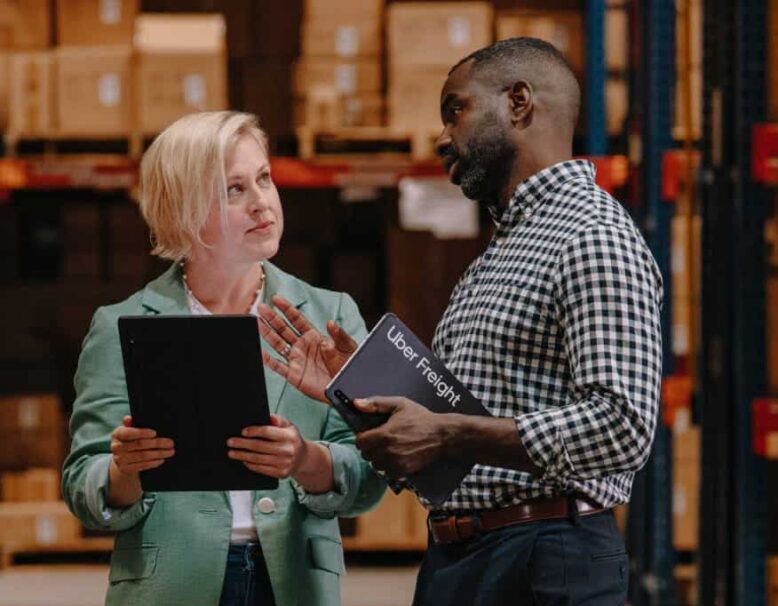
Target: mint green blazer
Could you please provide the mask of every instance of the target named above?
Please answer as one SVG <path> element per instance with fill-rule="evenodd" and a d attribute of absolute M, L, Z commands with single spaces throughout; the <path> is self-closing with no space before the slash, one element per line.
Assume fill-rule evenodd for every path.
<path fill-rule="evenodd" d="M 97 309 L 83 345 L 75 378 L 76 397 L 70 424 L 72 443 L 63 471 L 63 495 L 70 509 L 89 528 L 119 531 L 111 561 L 106 603 L 124 606 L 148 604 L 216 606 L 220 597 L 231 533 L 231 508 L 227 492 L 145 493 L 139 502 L 123 510 L 106 505 L 111 432 L 130 414 L 117 325 L 119 315 L 189 314 L 179 265 L 175 265 L 122 303 Z M 309 495 L 292 480 L 281 480 L 276 490 L 254 491 L 254 518 L 278 606 L 340 605 L 339 576 L 345 572 L 337 516 L 356 516 L 376 506 L 386 487 L 354 448 L 355 437 L 333 408 L 306 397 L 270 370 L 265 371 L 270 410 L 292 421 L 306 439 L 320 441 L 330 448 L 334 468 L 335 490 L 327 494 Z M 266 262 L 265 303 L 276 293 L 286 297 L 323 332 L 327 319 L 335 319 L 356 338 L 363 338 L 367 330 L 355 304 L 348 295 L 315 288 Z M 258 502 L 263 496 L 272 499 L 274 510 L 267 512 L 267 499 L 261 511 Z"/>

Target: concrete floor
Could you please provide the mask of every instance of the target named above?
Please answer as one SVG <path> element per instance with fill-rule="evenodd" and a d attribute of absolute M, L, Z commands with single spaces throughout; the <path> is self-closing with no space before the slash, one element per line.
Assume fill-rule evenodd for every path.
<path fill-rule="evenodd" d="M 0 606 L 102 606 L 107 585 L 108 567 L 102 564 L 29 564 L 10 567 L 0 572 Z M 396 566 L 372 566 L 350 565 L 342 581 L 343 606 L 407 606 L 411 603 L 417 567 L 405 564 Z"/>

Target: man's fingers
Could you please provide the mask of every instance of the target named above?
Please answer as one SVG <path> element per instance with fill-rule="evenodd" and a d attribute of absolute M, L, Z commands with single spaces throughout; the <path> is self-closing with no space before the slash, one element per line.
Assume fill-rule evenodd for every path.
<path fill-rule="evenodd" d="M 298 332 L 298 333 L 302 334 L 315 328 L 301 312 L 285 298 L 279 295 L 272 296 L 272 301 L 276 307 L 280 310 Z"/>
<path fill-rule="evenodd" d="M 355 407 L 362 412 L 369 413 L 392 414 L 403 405 L 404 398 L 388 397 L 383 397 L 377 396 L 368 398 L 359 398 L 354 400 Z"/>
<path fill-rule="evenodd" d="M 357 348 L 358 344 L 353 338 L 334 321 L 331 320 L 327 322 L 327 330 L 335 345 L 336 349 L 342 353 L 349 354 L 353 353 Z"/>

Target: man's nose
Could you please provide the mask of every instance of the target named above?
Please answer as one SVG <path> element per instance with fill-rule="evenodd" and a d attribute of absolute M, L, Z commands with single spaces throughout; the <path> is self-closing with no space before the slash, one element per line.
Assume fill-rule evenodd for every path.
<path fill-rule="evenodd" d="M 437 139 L 435 143 L 435 147 L 437 155 L 441 157 L 445 156 L 450 148 L 452 142 L 448 127 L 445 127 L 440 134 Z"/>

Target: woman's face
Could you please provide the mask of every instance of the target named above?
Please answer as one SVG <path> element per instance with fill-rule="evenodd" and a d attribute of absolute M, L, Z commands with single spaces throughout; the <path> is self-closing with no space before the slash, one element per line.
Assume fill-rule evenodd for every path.
<path fill-rule="evenodd" d="M 226 225 L 222 226 L 222 219 L 218 197 L 214 197 L 208 218 L 202 232 L 202 240 L 211 247 L 198 251 L 210 256 L 215 256 L 224 261 L 239 263 L 244 262 L 254 262 L 269 259 L 277 253 L 283 230 L 283 215 L 278 192 L 271 178 L 269 160 L 257 141 L 251 135 L 243 135 L 226 158 L 225 167 L 227 190 Z"/>

